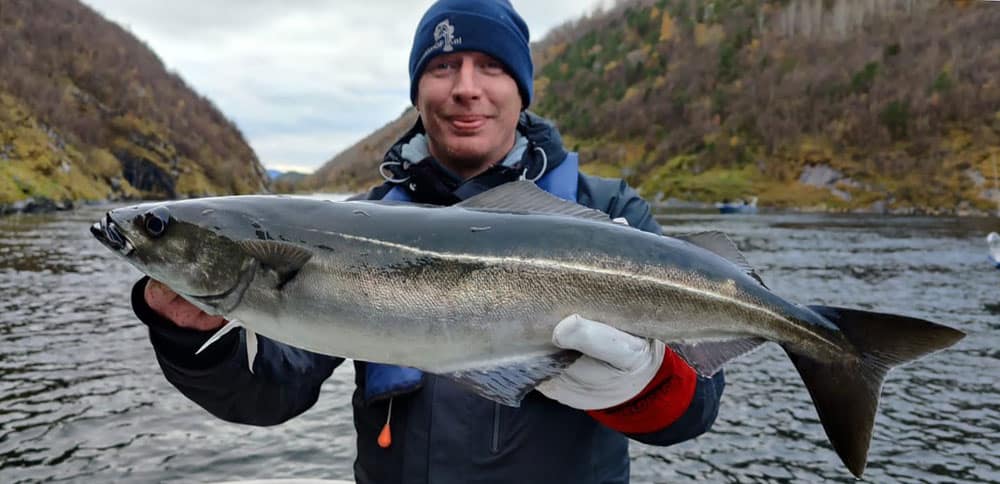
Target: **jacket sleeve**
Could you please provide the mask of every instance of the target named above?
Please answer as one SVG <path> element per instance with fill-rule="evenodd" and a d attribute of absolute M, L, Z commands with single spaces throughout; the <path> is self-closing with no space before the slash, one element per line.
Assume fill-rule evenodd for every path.
<path fill-rule="evenodd" d="M 721 370 L 710 378 L 698 377 L 693 398 L 680 418 L 661 430 L 648 433 L 636 434 L 625 434 L 630 438 L 651 445 L 667 446 L 694 438 L 708 431 L 715 421 L 717 416 L 721 397 L 725 383 L 723 371 Z"/>
<path fill-rule="evenodd" d="M 717 417 L 721 397 L 725 384 L 723 369 L 710 378 L 698 376 L 695 383 L 693 395 L 689 393 L 683 396 L 692 395 L 690 402 L 678 418 L 661 430 L 645 433 L 624 433 L 630 438 L 651 445 L 670 445 L 690 439 L 708 431 Z M 632 227 L 656 234 L 662 234 L 662 229 L 655 220 L 649 203 L 642 199 L 637 192 L 621 180 L 602 179 L 581 175 L 579 187 L 578 202 L 606 212 L 613 218 L 624 217 Z"/>
<path fill-rule="evenodd" d="M 315 403 L 322 383 L 344 359 L 312 353 L 276 342 L 258 335 L 258 352 L 255 359 L 253 374 L 249 370 L 243 329 L 230 332 L 198 355 L 194 353 L 213 333 L 179 327 L 155 313 L 145 302 L 144 289 L 148 278 L 142 278 L 133 288 L 131 296 L 133 309 L 138 318 L 148 326 L 150 339 L 160 366 L 167 380 L 193 401 L 217 417 L 231 422 L 262 426 L 279 424 L 302 413 Z"/>

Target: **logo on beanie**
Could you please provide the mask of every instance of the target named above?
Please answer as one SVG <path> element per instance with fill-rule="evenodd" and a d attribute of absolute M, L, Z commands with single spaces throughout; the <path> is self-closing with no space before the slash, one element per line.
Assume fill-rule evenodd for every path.
<path fill-rule="evenodd" d="M 455 45 L 462 45 L 462 37 L 454 37 L 455 28 L 447 18 L 436 25 L 434 32 L 435 43 L 425 51 L 425 55 L 435 50 L 440 50 L 443 52 L 452 52 Z"/>

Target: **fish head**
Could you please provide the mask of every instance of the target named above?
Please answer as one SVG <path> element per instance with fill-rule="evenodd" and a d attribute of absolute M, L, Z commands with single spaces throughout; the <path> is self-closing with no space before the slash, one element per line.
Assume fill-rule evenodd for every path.
<path fill-rule="evenodd" d="M 188 200 L 177 202 L 150 203 L 121 208 L 110 211 L 90 228 L 91 232 L 101 243 L 144 273 L 165 284 L 188 300 L 201 302 L 202 309 L 220 309 L 215 305 L 242 295 L 232 293 L 246 288 L 246 281 L 253 276 L 254 260 L 240 248 L 237 240 L 225 230 L 227 218 L 233 218 L 233 214 L 213 208 L 208 201 Z M 219 314 L 225 310 L 213 311 Z"/>

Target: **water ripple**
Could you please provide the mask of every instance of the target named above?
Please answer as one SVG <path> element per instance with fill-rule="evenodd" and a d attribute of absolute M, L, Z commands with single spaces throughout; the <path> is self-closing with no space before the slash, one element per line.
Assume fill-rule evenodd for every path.
<path fill-rule="evenodd" d="M 0 482 L 186 482 L 281 476 L 350 478 L 356 450 L 350 406 L 354 371 L 346 364 L 324 386 L 323 397 L 311 411 L 277 428 L 255 428 L 220 422 L 189 402 L 163 379 L 149 346 L 145 328 L 135 321 L 128 304 L 130 285 L 140 275 L 92 240 L 86 228 L 105 208 L 95 207 L 67 213 L 0 218 L 0 394 Z M 995 220 L 915 217 L 834 216 L 807 214 L 731 217 L 703 214 L 660 214 L 668 233 L 722 229 L 729 234 L 777 294 L 794 295 L 799 302 L 858 307 L 942 321 L 969 332 L 969 336 L 953 349 L 890 372 L 876 423 L 866 478 L 868 482 L 967 483 L 1000 482 L 1000 294 L 1000 273 L 986 265 L 983 237 L 997 226 Z M 727 367 L 727 388 L 714 429 L 696 440 L 665 448 L 633 444 L 630 450 L 634 482 L 728 482 L 751 483 L 853 482 L 827 441 L 803 383 L 781 349 L 770 344 Z"/>

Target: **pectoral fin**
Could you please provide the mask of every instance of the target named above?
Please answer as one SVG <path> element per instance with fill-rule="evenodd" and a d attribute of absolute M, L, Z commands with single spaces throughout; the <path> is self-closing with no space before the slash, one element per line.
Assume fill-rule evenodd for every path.
<path fill-rule="evenodd" d="M 307 249 L 292 243 L 270 240 L 244 240 L 237 243 L 249 255 L 259 261 L 262 267 L 273 271 L 277 274 L 278 288 L 282 287 L 295 276 L 302 267 L 311 259 L 313 254 Z"/>

